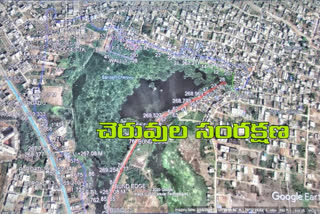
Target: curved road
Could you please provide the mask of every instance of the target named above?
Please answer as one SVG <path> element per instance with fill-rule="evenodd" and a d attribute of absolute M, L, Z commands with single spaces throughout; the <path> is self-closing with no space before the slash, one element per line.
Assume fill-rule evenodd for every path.
<path fill-rule="evenodd" d="M 6 74 L 2 66 L 0 64 L 0 69 L 9 87 L 17 99 L 20 105 L 28 119 L 33 128 L 37 134 L 40 140 L 42 146 L 47 156 L 50 160 L 52 166 L 53 166 L 56 173 L 57 180 L 61 183 L 60 184 L 64 199 L 68 214 L 72 214 L 71 209 L 66 190 L 64 184 L 63 186 L 63 181 L 61 177 L 55 160 L 53 156 L 49 147 L 49 144 L 46 139 L 42 134 L 36 122 L 34 121 L 36 121 L 32 115 L 32 111 L 24 104 L 20 96 L 18 91 L 8 78 L 6 78 Z"/>

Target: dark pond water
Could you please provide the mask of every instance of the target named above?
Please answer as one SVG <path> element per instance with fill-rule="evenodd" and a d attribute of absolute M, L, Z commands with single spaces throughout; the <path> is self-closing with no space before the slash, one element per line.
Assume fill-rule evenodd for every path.
<path fill-rule="evenodd" d="M 195 70 L 196 73 L 200 73 L 202 75 L 202 79 L 206 80 L 207 78 L 207 74 L 204 72 L 198 69 Z"/>
<path fill-rule="evenodd" d="M 197 91 L 203 86 L 202 84 L 197 86 L 192 78 L 184 78 L 184 72 L 177 72 L 172 75 L 165 81 L 158 80 L 154 81 L 147 80 L 143 79 L 140 82 L 140 87 L 135 89 L 133 94 L 131 96 L 127 97 L 127 101 L 122 105 L 122 109 L 119 113 L 122 118 L 133 118 L 137 119 L 141 121 L 147 121 L 143 117 L 143 113 L 161 113 L 166 111 L 170 109 L 174 106 L 180 104 L 173 104 L 172 100 L 175 98 L 185 98 L 185 91 Z"/>

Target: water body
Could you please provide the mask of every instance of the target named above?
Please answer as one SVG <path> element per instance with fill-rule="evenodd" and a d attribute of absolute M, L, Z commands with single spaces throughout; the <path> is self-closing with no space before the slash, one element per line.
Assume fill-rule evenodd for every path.
<path fill-rule="evenodd" d="M 177 72 L 172 75 L 165 81 L 158 80 L 154 81 L 142 79 L 140 81 L 140 87 L 136 88 L 131 96 L 127 97 L 127 101 L 123 104 L 120 113 L 121 118 L 134 118 L 141 121 L 148 121 L 143 117 L 143 113 L 161 113 L 166 111 L 170 109 L 174 106 L 181 105 L 179 104 L 173 104 L 172 100 L 175 98 L 185 98 L 185 91 L 197 91 L 204 86 L 202 85 L 204 84 L 196 85 L 191 77 L 186 79 L 183 72 Z"/>
<path fill-rule="evenodd" d="M 202 79 L 207 80 L 207 74 L 204 72 L 198 69 L 195 70 L 196 73 L 200 73 L 202 77 Z"/>

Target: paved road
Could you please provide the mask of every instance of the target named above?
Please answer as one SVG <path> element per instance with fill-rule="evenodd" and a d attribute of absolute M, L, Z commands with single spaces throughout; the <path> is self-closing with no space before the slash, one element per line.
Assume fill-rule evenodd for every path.
<path fill-rule="evenodd" d="M 47 156 L 50 160 L 51 164 L 54 168 L 56 173 L 56 177 L 60 184 L 64 199 L 67 210 L 67 212 L 71 214 L 71 209 L 68 198 L 67 193 L 62 181 L 63 181 L 60 175 L 54 156 L 53 156 L 48 143 L 46 139 L 42 134 L 39 128 L 39 127 L 35 121 L 36 121 L 32 115 L 32 111 L 30 110 L 28 106 L 25 105 L 20 96 L 18 91 L 9 79 L 5 78 L 6 74 L 6 73 L 1 65 L 0 64 L 0 68 L 1 72 L 9 87 L 19 102 L 21 107 L 22 108 L 30 123 L 32 127 L 37 134 L 40 140 L 42 146 Z"/>
<path fill-rule="evenodd" d="M 135 149 L 141 139 L 136 139 L 134 143 L 133 143 L 131 147 L 128 151 L 122 163 L 119 171 L 118 171 L 111 188 L 108 196 L 105 208 L 107 209 L 107 213 L 110 213 L 110 208 L 111 202 L 113 198 L 113 194 L 115 190 L 117 184 L 126 165 Z M 227 84 L 224 80 L 223 82 L 221 82 L 217 85 L 204 92 L 204 93 L 199 96 L 192 99 L 192 100 L 181 105 L 171 112 L 166 112 L 161 115 L 162 116 L 155 121 L 159 123 L 160 123 L 161 120 L 166 118 L 168 116 L 179 111 L 183 108 L 191 104 L 192 103 L 202 99 L 204 97 L 211 92 L 218 88 L 219 86 Z"/>

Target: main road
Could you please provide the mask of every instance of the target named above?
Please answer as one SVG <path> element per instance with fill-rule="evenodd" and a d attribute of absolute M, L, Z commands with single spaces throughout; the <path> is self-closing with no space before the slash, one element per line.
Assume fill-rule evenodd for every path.
<path fill-rule="evenodd" d="M 19 92 L 14 85 L 7 77 L 7 74 L 1 64 L 0 66 L 0 70 L 3 77 L 6 81 L 9 87 L 15 96 L 19 103 L 24 113 L 28 119 L 32 127 L 37 134 L 38 138 L 40 139 L 41 145 L 43 148 L 55 171 L 57 180 L 60 184 L 64 199 L 67 211 L 67 213 L 72 214 L 70 205 L 65 186 L 63 185 L 63 181 L 54 157 L 50 149 L 49 144 L 47 141 L 46 137 L 43 136 L 37 123 L 35 122 L 36 120 L 33 116 L 31 111 L 28 106 L 24 104 L 23 100 L 22 100 Z"/>
<path fill-rule="evenodd" d="M 141 139 L 137 139 L 132 145 L 131 147 L 128 151 L 122 163 L 120 168 L 117 173 L 109 193 L 106 204 L 105 203 L 105 208 L 107 211 L 107 213 L 110 213 L 111 207 L 110 207 L 112 199 L 113 199 L 113 194 L 115 190 L 117 184 L 125 167 L 136 147 Z M 204 92 L 204 93 L 199 96 L 192 99 L 192 100 L 181 105 L 174 110 L 170 112 L 166 112 L 161 115 L 156 121 L 159 123 L 160 121 L 164 119 L 168 116 L 174 113 L 176 113 L 182 109 L 195 102 L 201 99 L 220 86 L 223 85 L 228 84 L 224 81 L 222 82 L 221 82 L 217 85 Z"/>

